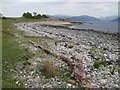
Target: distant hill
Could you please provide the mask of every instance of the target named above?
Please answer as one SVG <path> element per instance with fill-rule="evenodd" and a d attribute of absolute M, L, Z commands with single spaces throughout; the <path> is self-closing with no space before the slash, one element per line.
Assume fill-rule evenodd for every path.
<path fill-rule="evenodd" d="M 62 15 L 47 15 L 51 18 L 57 18 L 66 19 L 71 17 L 72 16 Z"/>
<path fill-rule="evenodd" d="M 104 21 L 111 21 L 117 18 L 119 16 L 115 15 L 117 16 L 113 16 L 101 17 L 100 19 Z"/>
<path fill-rule="evenodd" d="M 86 15 L 78 16 L 73 16 L 61 15 L 47 15 L 51 18 L 55 18 L 59 19 L 57 18 L 65 19 L 69 19 L 79 21 L 102 21 L 98 18 L 97 18 L 90 16 Z"/>
<path fill-rule="evenodd" d="M 117 18 L 111 21 L 114 22 L 120 22 L 120 17 Z"/>
<path fill-rule="evenodd" d="M 110 16 L 98 18 L 91 16 L 86 15 L 76 16 L 72 16 L 62 15 L 56 14 L 58 15 L 46 15 L 51 18 L 62 19 L 69 19 L 79 21 L 108 21 L 115 22 L 119 21 L 120 23 L 120 16 L 118 19 L 118 16 Z"/>
<path fill-rule="evenodd" d="M 95 17 L 84 15 L 80 16 L 76 16 L 70 17 L 70 19 L 80 21 L 101 21 L 101 20 Z"/>

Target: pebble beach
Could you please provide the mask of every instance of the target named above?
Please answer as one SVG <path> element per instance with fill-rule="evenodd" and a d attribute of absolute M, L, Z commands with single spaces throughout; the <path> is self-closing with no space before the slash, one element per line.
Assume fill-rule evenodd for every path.
<path fill-rule="evenodd" d="M 83 63 L 84 69 L 85 78 L 88 79 L 92 86 L 92 88 L 119 88 L 119 74 L 118 69 L 119 71 L 119 64 L 118 66 L 119 59 L 118 54 L 119 56 L 118 48 L 119 50 L 118 41 L 118 34 L 116 33 L 108 33 L 91 30 L 78 30 L 65 27 L 70 25 L 73 23 L 68 22 L 48 21 L 46 22 L 37 22 L 31 23 L 33 22 L 25 23 L 18 23 L 14 25 L 19 29 L 25 32 L 27 36 L 35 36 L 39 37 L 40 36 L 50 39 L 52 41 L 48 42 L 46 40 L 47 46 L 43 46 L 47 48 L 55 53 L 59 53 L 69 58 L 73 58 L 73 57 L 79 60 Z M 38 61 L 42 61 L 42 58 L 35 57 L 30 60 L 30 61 L 32 64 L 33 65 L 29 67 L 33 69 L 29 72 L 32 74 L 25 74 L 25 72 L 26 71 L 22 70 L 20 75 L 23 75 L 23 77 L 19 77 L 17 78 L 25 79 L 27 80 L 26 87 L 38 88 L 43 87 L 43 88 L 46 87 L 61 87 L 63 86 L 64 88 L 68 87 L 72 88 L 76 88 L 78 87 L 77 85 L 69 84 L 66 82 L 60 80 L 56 77 L 51 79 L 47 81 L 47 78 L 46 81 L 48 83 L 45 83 L 45 79 L 41 76 L 41 77 L 35 72 L 36 66 Z M 55 65 L 59 67 L 69 68 L 66 63 L 61 60 L 59 61 L 55 61 Z M 35 47 L 27 45 L 23 45 L 23 43 L 21 43 L 21 46 L 29 47 L 30 48 L 32 52 L 36 52 L 37 49 Z M 16 35 L 16 37 L 19 37 L 19 35 Z M 52 55 L 51 58 L 54 58 Z M 23 37 L 20 39 L 24 39 Z M 45 56 L 48 58 L 50 57 Z"/>

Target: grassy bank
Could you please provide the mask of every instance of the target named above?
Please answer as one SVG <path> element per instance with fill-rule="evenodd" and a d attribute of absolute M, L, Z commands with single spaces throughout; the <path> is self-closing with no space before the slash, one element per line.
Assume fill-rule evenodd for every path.
<path fill-rule="evenodd" d="M 2 20 L 0 18 L 0 90 L 2 87 L 2 81 L 1 83 L 2 79 L 2 30 L 1 32 L 2 28 L 2 24 L 1 26 L 2 22 Z"/>
<path fill-rule="evenodd" d="M 35 42 L 39 43 L 47 48 L 49 42 L 50 43 L 54 42 L 55 41 L 47 37 L 42 37 L 26 36 L 24 32 L 17 29 L 14 25 L 14 23 L 29 22 L 50 21 L 52 20 L 63 21 L 63 20 L 57 19 L 48 19 L 50 18 L 44 19 L 32 19 L 16 18 L 10 18 L 6 19 L 3 19 L 2 24 L 2 45 L 1 43 L 2 47 L 2 87 L 5 88 L 23 88 L 25 87 L 24 84 L 25 81 L 18 82 L 21 84 L 19 85 L 15 83 L 18 81 L 16 77 L 20 71 L 19 72 L 16 68 L 17 65 L 24 64 L 30 64 L 29 60 L 28 59 L 32 58 L 34 55 L 38 57 L 45 57 L 45 59 L 49 59 L 43 54 L 47 54 L 41 50 L 40 50 L 34 54 L 27 48 L 23 47 L 21 47 L 19 42 L 20 38 L 23 37 L 25 39 L 27 39 L 27 42 L 26 40 L 25 43 L 29 44 L 27 43 L 30 43 L 28 41 L 31 40 Z M 58 69 L 59 73 L 57 73 L 59 78 L 61 78 L 61 77 L 65 79 L 68 79 L 68 76 L 63 76 L 62 74 L 67 72 L 63 70 L 59 70 Z M 19 35 L 22 37 L 15 37 L 17 36 L 15 35 Z M 68 20 L 64 20 L 65 21 L 70 21 Z M 23 41 L 22 43 L 24 43 L 25 42 Z M 47 73 L 48 75 L 49 77 L 49 74 Z M 53 67 L 52 69 L 54 69 Z M 47 69 L 45 70 L 47 71 Z"/>
<path fill-rule="evenodd" d="M 2 81 L 2 35 L 0 31 L 0 81 Z M 2 82 L 0 82 L 0 89 L 2 86 Z"/>
<path fill-rule="evenodd" d="M 1 43 L 0 46 L 2 45 L 2 86 L 4 88 L 18 88 L 20 87 L 21 88 L 25 86 L 23 85 L 22 84 L 18 86 L 18 85 L 15 84 L 16 80 L 14 77 L 18 72 L 17 73 L 16 66 L 17 64 L 25 61 L 29 58 L 31 58 L 32 54 L 30 51 L 25 49 L 26 48 L 21 48 L 16 40 L 17 40 L 17 37 L 15 37 L 15 34 L 18 33 L 22 35 L 23 35 L 23 32 L 16 29 L 14 25 L 13 25 L 14 23 L 27 22 L 35 22 L 47 20 L 49 19 L 31 19 L 15 18 L 12 18 L 8 19 L 3 19 L 2 22 L 2 39 L 0 37 L 0 41 L 2 40 L 2 44 Z M 23 57 L 28 57 L 26 58 Z M 1 33 L 0 35 L 1 37 Z"/>

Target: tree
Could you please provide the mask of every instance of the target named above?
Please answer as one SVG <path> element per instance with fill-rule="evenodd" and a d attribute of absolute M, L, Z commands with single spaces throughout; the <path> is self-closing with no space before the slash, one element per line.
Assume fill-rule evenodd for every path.
<path fill-rule="evenodd" d="M 33 18 L 36 18 L 37 14 L 36 12 L 33 12 L 33 16 L 34 14 Z"/>
<path fill-rule="evenodd" d="M 22 17 L 25 17 L 26 13 L 23 13 Z"/>
<path fill-rule="evenodd" d="M 25 18 L 30 18 L 28 19 L 32 18 L 37 19 L 44 18 L 48 18 L 48 16 L 44 14 L 43 15 L 39 14 L 38 14 L 35 12 L 33 12 L 33 17 L 32 14 L 29 12 L 25 13 L 23 13 L 22 17 Z"/>
<path fill-rule="evenodd" d="M 27 13 L 23 13 L 22 17 L 27 18 L 32 18 L 32 14 L 28 12 Z"/>
<path fill-rule="evenodd" d="M 44 14 L 43 13 L 42 18 L 48 18 L 48 16 Z"/>
<path fill-rule="evenodd" d="M 34 14 L 32 15 L 37 16 L 37 13 L 35 12 L 32 13 Z"/>
<path fill-rule="evenodd" d="M 2 16 L 4 15 L 0 13 L 0 19 L 8 19 L 4 16 Z"/>
<path fill-rule="evenodd" d="M 39 13 L 36 17 L 36 19 L 40 19 L 41 17 L 41 15 Z"/>

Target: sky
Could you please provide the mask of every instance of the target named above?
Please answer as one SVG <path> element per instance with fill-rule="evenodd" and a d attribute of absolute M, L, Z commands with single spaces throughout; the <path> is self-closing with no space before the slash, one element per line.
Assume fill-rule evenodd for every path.
<path fill-rule="evenodd" d="M 118 14 L 118 1 L 120 0 L 65 0 L 67 1 L 63 0 L 3 0 L 0 2 L 0 6 L 3 6 L 1 7 L 0 8 L 0 13 L 1 13 L 5 16 L 14 17 L 18 17 L 23 16 L 21 15 L 25 12 L 36 12 L 41 14 L 56 15 L 56 14 L 63 15 L 74 16 L 87 15 L 97 17 L 99 18 L 100 17 L 113 16 Z"/>

